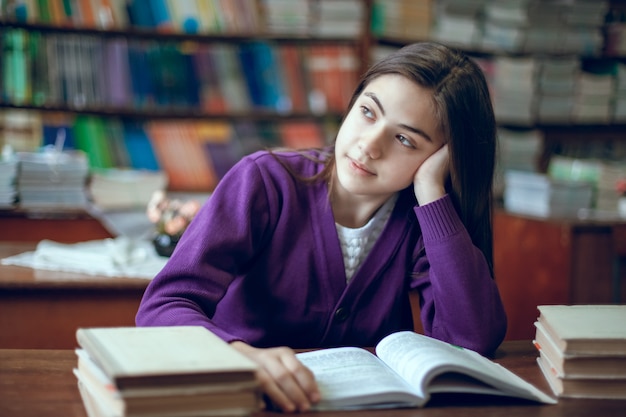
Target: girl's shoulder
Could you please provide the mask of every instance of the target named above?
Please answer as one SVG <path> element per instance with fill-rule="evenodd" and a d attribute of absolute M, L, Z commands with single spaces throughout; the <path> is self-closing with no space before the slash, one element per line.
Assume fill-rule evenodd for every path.
<path fill-rule="evenodd" d="M 257 151 L 243 158 L 240 163 L 249 164 L 254 164 L 261 170 L 273 173 L 284 172 L 285 170 L 305 176 L 311 176 L 317 174 L 324 166 L 332 152 L 332 148 L 310 149 L 298 150 L 283 148 L 276 148 L 274 149 Z"/>

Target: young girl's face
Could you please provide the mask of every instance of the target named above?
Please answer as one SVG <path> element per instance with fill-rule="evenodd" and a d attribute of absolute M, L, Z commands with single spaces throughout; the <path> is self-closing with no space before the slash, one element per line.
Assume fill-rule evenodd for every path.
<path fill-rule="evenodd" d="M 383 197 L 390 195 L 411 185 L 417 170 L 424 161 L 444 144 L 444 138 L 435 115 L 432 99 L 432 92 L 402 76 L 394 74 L 386 74 L 375 79 L 368 84 L 355 102 L 340 128 L 335 145 L 337 187 L 354 195 Z"/>

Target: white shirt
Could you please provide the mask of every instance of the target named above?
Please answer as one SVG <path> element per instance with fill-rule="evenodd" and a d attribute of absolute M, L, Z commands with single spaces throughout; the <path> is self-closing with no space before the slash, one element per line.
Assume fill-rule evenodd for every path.
<path fill-rule="evenodd" d="M 363 261 L 367 256 L 381 233 L 392 211 L 397 199 L 397 194 L 396 194 L 386 202 L 383 205 L 365 225 L 359 228 L 349 228 L 336 223 L 337 231 L 341 245 L 347 282 L 349 282 L 352 277 Z"/>

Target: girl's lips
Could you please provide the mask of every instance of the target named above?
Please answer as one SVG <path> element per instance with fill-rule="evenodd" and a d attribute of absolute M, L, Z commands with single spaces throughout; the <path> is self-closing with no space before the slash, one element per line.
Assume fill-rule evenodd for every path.
<path fill-rule="evenodd" d="M 350 167 L 358 173 L 362 175 L 366 174 L 369 175 L 375 175 L 375 173 L 371 171 L 368 167 L 362 164 L 357 161 L 350 158 L 348 158 Z"/>

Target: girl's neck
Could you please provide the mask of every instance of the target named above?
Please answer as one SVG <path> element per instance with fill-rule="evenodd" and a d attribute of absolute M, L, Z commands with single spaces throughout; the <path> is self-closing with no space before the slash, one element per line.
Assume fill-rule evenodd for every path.
<path fill-rule="evenodd" d="M 331 204 L 335 222 L 342 226 L 350 228 L 360 228 L 367 224 L 381 206 L 390 198 L 395 194 L 384 195 L 356 196 L 338 188 L 340 187 L 334 187 L 331 197 Z"/>

